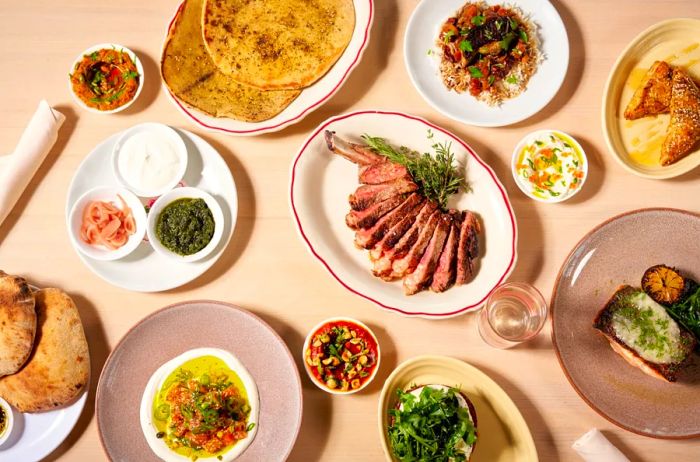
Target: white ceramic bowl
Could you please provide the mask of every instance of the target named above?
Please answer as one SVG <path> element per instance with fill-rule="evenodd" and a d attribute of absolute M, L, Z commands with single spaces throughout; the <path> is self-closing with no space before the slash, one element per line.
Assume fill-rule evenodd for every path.
<path fill-rule="evenodd" d="M 488 127 L 505 126 L 521 121 L 540 111 L 554 98 L 565 79 L 569 61 L 569 42 L 565 26 L 555 7 L 547 0 L 515 0 L 509 3 L 498 0 L 484 0 L 487 5 L 503 4 L 520 9 L 525 16 L 530 18 L 536 27 L 540 52 L 543 58 L 527 85 L 527 89 L 516 97 L 506 100 L 499 106 L 491 106 L 474 98 L 467 92 L 460 94 L 450 90 L 443 84 L 439 70 L 441 51 L 436 44 L 441 25 L 464 5 L 465 0 L 422 0 L 415 8 L 407 24 L 404 36 L 404 62 L 410 78 L 415 88 L 432 107 L 454 120 L 471 125 Z"/>
<path fill-rule="evenodd" d="M 2 398 L 0 398 L 0 408 L 4 412 L 5 416 L 5 424 L 4 429 L 0 433 L 0 447 L 8 440 L 12 432 L 14 425 L 14 417 L 12 407 Z"/>
<path fill-rule="evenodd" d="M 367 387 L 374 379 L 378 371 L 381 364 L 381 351 L 379 342 L 372 330 L 365 324 L 355 319 L 347 317 L 334 317 L 323 320 L 311 329 L 306 337 L 302 350 L 302 363 L 307 374 L 312 383 L 324 391 L 332 394 L 343 395 L 347 395 L 356 393 Z M 305 353 L 310 347 L 311 341 L 315 333 L 323 326 L 327 324 L 341 321 L 355 324 L 368 332 L 375 342 L 377 346 L 377 362 L 369 377 L 359 388 L 346 391 L 336 390 L 329 388 L 322 383 L 314 376 L 310 370 L 310 366 L 306 362 L 305 357 Z"/>
<path fill-rule="evenodd" d="M 159 197 L 151 207 L 148 216 L 147 233 L 149 241 L 155 250 L 159 253 L 174 260 L 182 262 L 190 262 L 202 259 L 211 253 L 218 244 L 222 237 L 225 224 L 224 217 L 221 207 L 216 199 L 208 193 L 200 189 L 191 187 L 183 187 L 174 189 Z M 211 211 L 215 222 L 215 229 L 211 240 L 208 245 L 198 252 L 193 254 L 184 256 L 174 253 L 162 245 L 156 235 L 155 229 L 158 217 L 165 207 L 175 201 L 184 198 L 200 198 L 204 200 Z"/>
<path fill-rule="evenodd" d="M 521 191 L 530 198 L 543 203 L 559 203 L 569 199 L 577 194 L 583 187 L 586 181 L 588 173 L 588 162 L 586 154 L 582 147 L 574 137 L 560 130 L 544 129 L 530 133 L 520 140 L 513 152 L 511 162 L 511 172 L 515 182 Z M 583 175 L 579 187 L 567 194 L 563 194 L 559 196 L 546 199 L 541 198 L 534 195 L 532 193 L 517 174 L 517 170 L 516 166 L 519 153 L 523 149 L 524 145 L 529 143 L 536 138 L 547 134 L 557 134 L 562 135 L 572 141 L 575 149 L 579 151 L 581 155 L 583 165 L 582 166 Z"/>
<path fill-rule="evenodd" d="M 158 123 L 142 123 L 134 126 L 124 132 L 115 145 L 112 154 L 111 162 L 113 173 L 119 183 L 141 197 L 158 197 L 175 188 L 182 179 L 186 171 L 188 162 L 188 154 L 186 146 L 181 136 L 173 129 L 166 125 Z M 120 172 L 119 165 L 120 154 L 125 142 L 130 138 L 138 134 L 147 133 L 145 132 L 157 133 L 164 137 L 170 145 L 174 149 L 179 160 L 178 170 L 166 185 L 159 189 L 149 190 L 143 190 L 129 183 Z"/>
<path fill-rule="evenodd" d="M 134 251 L 142 241 L 146 233 L 147 223 L 147 216 L 143 205 L 138 197 L 125 188 L 111 187 L 99 187 L 86 191 L 74 204 L 68 217 L 68 230 L 73 246 L 85 255 L 96 260 L 108 261 L 122 258 Z M 115 250 L 110 250 L 103 246 L 87 244 L 80 238 L 80 232 L 84 208 L 92 201 L 99 201 L 112 202 L 121 209 L 121 202 L 118 195 L 122 197 L 131 210 L 136 224 L 136 232 L 130 236 L 125 245 Z"/>
<path fill-rule="evenodd" d="M 70 70 L 70 75 L 74 72 L 76 65 L 81 62 L 84 56 L 106 48 L 113 48 L 127 53 L 133 61 L 139 74 L 139 84 L 136 92 L 133 98 L 123 105 L 111 110 L 102 111 L 88 106 L 74 93 L 70 79 L 68 81 L 69 91 L 78 105 L 89 112 L 101 114 L 111 114 L 119 112 L 130 106 L 139 96 L 144 84 L 144 70 L 141 62 L 135 53 L 128 48 L 116 43 L 102 43 L 90 47 L 85 50 L 74 60 Z"/>
<path fill-rule="evenodd" d="M 258 430 L 260 402 L 257 386 L 249 372 L 234 355 L 225 350 L 213 348 L 198 348 L 187 351 L 164 364 L 154 372 L 147 384 L 143 395 L 140 407 L 140 422 L 143 433 L 150 447 L 157 456 L 167 462 L 192 462 L 189 458 L 178 454 L 171 450 L 163 440 L 156 437 L 158 431 L 153 422 L 153 402 L 156 395 L 169 375 L 184 363 L 195 358 L 205 356 L 214 356 L 224 361 L 228 367 L 236 373 L 241 380 L 247 394 L 250 407 L 249 423 L 255 424 L 244 439 L 240 440 L 229 450 L 223 454 L 221 460 L 214 457 L 197 459 L 204 461 L 210 460 L 215 461 L 230 462 L 240 456 L 253 441 Z"/>

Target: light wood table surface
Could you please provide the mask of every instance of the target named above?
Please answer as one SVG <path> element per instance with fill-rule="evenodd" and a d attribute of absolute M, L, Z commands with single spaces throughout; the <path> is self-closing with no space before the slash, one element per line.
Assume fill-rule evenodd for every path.
<path fill-rule="evenodd" d="M 617 428 L 588 407 L 569 385 L 557 362 L 547 326 L 537 340 L 514 350 L 499 351 L 486 346 L 478 335 L 473 314 L 442 321 L 403 318 L 383 310 L 343 289 L 311 256 L 298 238 L 288 207 L 288 178 L 290 162 L 308 133 L 327 117 L 357 109 L 378 108 L 410 112 L 439 124 L 466 140 L 495 171 L 507 188 L 519 223 L 519 261 L 511 279 L 532 282 L 549 298 L 557 272 L 568 252 L 591 227 L 618 213 L 646 206 L 673 206 L 699 212 L 700 170 L 667 182 L 644 180 L 624 171 L 607 152 L 600 129 L 601 96 L 610 68 L 622 49 L 643 29 L 661 20 L 676 17 L 700 17 L 700 1 L 652 1 L 620 0 L 554 2 L 567 27 L 572 55 L 565 83 L 554 100 L 536 116 L 510 127 L 485 129 L 455 123 L 433 110 L 412 87 L 403 63 L 403 32 L 417 0 L 377 0 L 371 41 L 362 61 L 336 96 L 301 122 L 278 133 L 250 138 L 231 137 L 203 132 L 179 114 L 161 89 L 158 63 L 165 29 L 180 0 L 129 0 L 110 2 L 79 0 L 0 1 L 0 152 L 10 152 L 42 97 L 67 115 L 58 142 L 0 230 L 0 269 L 24 276 L 39 286 L 61 286 L 77 301 L 90 343 L 93 379 L 87 407 L 69 439 L 47 460 L 94 461 L 107 459 L 100 445 L 94 413 L 94 390 L 107 354 L 132 325 L 162 306 L 191 299 L 215 299 L 234 303 L 261 316 L 279 332 L 298 359 L 306 331 L 326 316 L 347 315 L 369 322 L 378 332 L 383 352 L 380 374 L 367 391 L 351 397 L 333 397 L 315 388 L 301 369 L 304 394 L 303 426 L 289 461 L 382 461 L 376 414 L 381 383 L 397 364 L 416 355 L 429 353 L 455 356 L 477 366 L 498 382 L 515 401 L 532 431 L 541 461 L 578 461 L 569 445 L 589 428 L 598 427 L 634 461 L 672 460 L 676 462 L 700 460 L 700 441 L 665 441 L 638 436 Z M 205 276 L 179 289 L 157 294 L 133 293 L 108 285 L 83 265 L 70 244 L 63 216 L 68 185 L 81 160 L 103 139 L 136 123 L 154 121 L 188 129 L 202 136 L 221 152 L 236 179 L 241 207 L 233 240 L 223 256 Z M 557 128 L 573 134 L 585 148 L 591 162 L 589 180 L 577 198 L 560 205 L 538 204 L 519 193 L 508 167 L 513 146 L 525 134 L 538 128 Z M 86 113 L 72 101 L 68 87 L 69 68 L 75 56 L 90 45 L 103 42 L 121 43 L 137 52 L 145 67 L 145 87 L 139 99 L 126 112 L 108 116 Z"/>

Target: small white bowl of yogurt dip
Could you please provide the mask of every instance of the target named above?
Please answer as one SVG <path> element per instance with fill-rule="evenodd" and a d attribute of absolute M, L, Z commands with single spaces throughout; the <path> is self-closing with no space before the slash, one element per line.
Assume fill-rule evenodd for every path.
<path fill-rule="evenodd" d="M 143 433 L 152 451 L 161 459 L 167 462 L 188 462 L 195 459 L 202 461 L 229 462 L 240 456 L 253 441 L 258 429 L 260 403 L 257 387 L 253 378 L 240 361 L 230 352 L 216 348 L 198 348 L 185 352 L 164 364 L 153 373 L 145 388 L 140 407 L 140 422 Z M 200 449 L 195 446 L 202 443 Z"/>
<path fill-rule="evenodd" d="M 550 203 L 557 203 L 571 198 L 581 190 L 588 174 L 588 162 L 584 151 L 580 144 L 571 136 L 559 130 L 540 130 L 531 133 L 524 137 L 517 145 L 513 153 L 511 167 L 514 180 L 523 193 L 536 201 Z"/>
<path fill-rule="evenodd" d="M 115 145 L 112 157 L 112 168 L 115 176 L 119 183 L 139 196 L 148 198 L 161 196 L 178 185 L 186 172 L 188 161 L 188 155 L 186 146 L 181 136 L 173 129 L 166 125 L 155 123 L 144 123 L 132 127 L 124 132 Z"/>

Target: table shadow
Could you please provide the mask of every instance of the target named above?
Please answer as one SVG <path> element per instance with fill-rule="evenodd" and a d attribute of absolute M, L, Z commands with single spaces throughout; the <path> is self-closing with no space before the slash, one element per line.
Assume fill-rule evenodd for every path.
<path fill-rule="evenodd" d="M 144 78 L 143 87 L 138 97 L 131 106 L 115 114 L 118 116 L 126 116 L 138 113 L 143 111 L 149 107 L 157 97 L 161 87 L 160 69 L 158 64 L 150 57 L 146 51 L 136 48 L 131 48 L 138 57 L 143 67 L 144 73 Z"/>
<path fill-rule="evenodd" d="M 297 439 L 287 460 L 291 462 L 311 462 L 315 460 L 321 460 L 320 455 L 328 441 L 330 430 L 330 420 L 332 413 L 332 402 L 331 395 L 321 390 L 312 383 L 306 374 L 301 355 L 305 338 L 292 327 L 285 322 L 268 313 L 264 313 L 256 309 L 252 309 L 253 312 L 271 326 L 282 338 L 291 352 L 300 375 L 303 395 L 303 411 L 301 426 Z M 310 458 L 310 454 L 317 455 Z"/>

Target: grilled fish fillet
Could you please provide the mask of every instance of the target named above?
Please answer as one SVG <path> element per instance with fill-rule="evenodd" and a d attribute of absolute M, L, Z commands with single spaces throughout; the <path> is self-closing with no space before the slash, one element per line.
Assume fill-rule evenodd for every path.
<path fill-rule="evenodd" d="M 638 368 L 650 376 L 670 382 L 676 381 L 678 373 L 687 363 L 697 342 L 693 335 L 677 323 L 668 315 L 663 307 L 655 302 L 641 290 L 624 284 L 615 293 L 595 318 L 593 326 L 603 334 L 615 352 L 633 366 Z"/>
<path fill-rule="evenodd" d="M 635 92 L 624 112 L 625 119 L 632 120 L 640 118 L 664 113 L 668 113 L 671 101 L 673 68 L 667 63 L 663 61 L 655 61 L 643 79 L 640 85 Z"/>
<path fill-rule="evenodd" d="M 661 151 L 661 163 L 665 166 L 675 163 L 692 151 L 700 139 L 700 91 L 690 76 L 683 69 L 674 69 L 670 108 L 671 116 L 670 124 Z"/>

